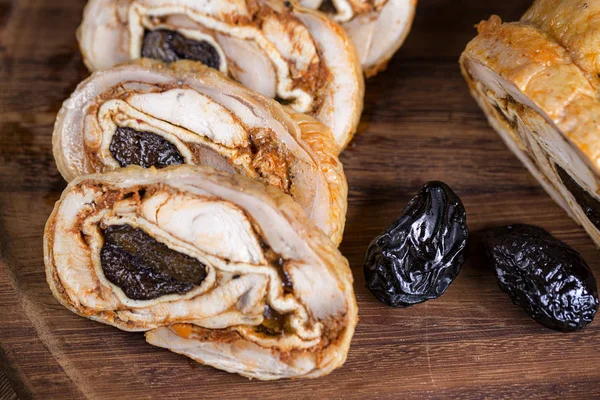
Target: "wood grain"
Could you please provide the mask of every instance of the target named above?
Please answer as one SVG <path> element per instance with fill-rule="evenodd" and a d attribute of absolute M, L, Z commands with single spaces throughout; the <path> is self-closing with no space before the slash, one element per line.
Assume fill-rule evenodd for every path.
<path fill-rule="evenodd" d="M 413 32 L 386 72 L 368 81 L 366 106 L 359 134 L 343 156 L 350 187 L 347 233 L 341 249 L 351 262 L 360 312 L 360 321 L 346 365 L 326 378 L 311 381 L 257 382 L 195 364 L 184 357 L 147 345 L 141 334 L 131 334 L 75 316 L 55 302 L 45 282 L 42 254 L 43 225 L 65 184 L 55 168 L 51 152 L 52 124 L 62 102 L 86 75 L 74 37 L 84 0 L 0 0 L 0 247 L 0 360 L 20 397 L 49 399 L 76 398 L 261 398 L 305 399 L 310 397 L 355 399 L 442 398 L 600 398 L 600 321 L 577 334 L 559 334 L 536 324 L 500 291 L 481 258 L 476 236 L 484 227 L 517 222 L 541 225 L 582 253 L 594 271 L 600 277 L 600 261 L 591 239 L 557 207 L 501 142 L 470 97 L 460 75 L 456 59 L 475 31 L 473 25 L 494 12 L 509 20 L 518 18 L 530 2 L 522 0 L 421 0 Z M 457 280 L 442 298 L 404 310 L 383 307 L 365 288 L 361 263 L 369 241 L 396 217 L 424 182 L 433 179 L 443 180 L 453 187 L 465 202 L 472 238 L 470 256 Z"/>
<path fill-rule="evenodd" d="M 0 400 L 18 400 L 18 397 L 11 385 L 8 379 L 0 367 Z"/>

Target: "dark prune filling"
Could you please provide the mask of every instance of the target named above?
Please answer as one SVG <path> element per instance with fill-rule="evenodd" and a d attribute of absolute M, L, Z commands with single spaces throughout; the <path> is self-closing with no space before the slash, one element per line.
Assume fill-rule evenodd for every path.
<path fill-rule="evenodd" d="M 324 0 L 319 8 L 319 12 L 320 11 L 327 14 L 336 14 L 337 12 L 336 8 L 332 0 Z"/>
<path fill-rule="evenodd" d="M 205 265 L 193 258 L 173 250 L 157 241 L 142 230 L 128 225 L 113 225 L 103 230 L 104 242 L 100 255 L 102 268 L 107 279 L 112 283 L 122 289 L 127 297 L 134 300 L 150 300 L 172 294 L 185 294 L 202 283 L 206 276 L 206 269 Z"/>
<path fill-rule="evenodd" d="M 600 229 L 600 202 L 589 193 L 574 180 L 564 169 L 557 165 L 554 165 L 562 182 L 572 195 L 573 195 L 588 219 L 597 229 Z"/>
<path fill-rule="evenodd" d="M 109 148 L 113 156 L 119 163 L 121 167 L 125 167 L 129 165 L 138 165 L 145 168 L 154 167 L 158 169 L 166 167 L 170 165 L 182 164 L 186 162 L 176 146 L 159 135 L 149 132 L 142 132 L 126 127 L 118 127 L 113 136 Z"/>
<path fill-rule="evenodd" d="M 174 62 L 181 59 L 198 61 L 212 68 L 219 69 L 220 63 L 220 56 L 216 49 L 209 43 L 205 41 L 197 41 L 189 39 L 178 32 L 164 29 L 150 31 L 146 31 L 144 38 L 142 49 L 142 57 L 161 60 L 165 62 Z"/>
<path fill-rule="evenodd" d="M 287 316 L 280 314 L 275 310 L 268 305 L 266 305 L 263 315 L 264 319 L 261 325 L 257 326 L 257 332 L 273 336 L 277 336 L 283 334 L 286 329 L 286 324 Z"/>

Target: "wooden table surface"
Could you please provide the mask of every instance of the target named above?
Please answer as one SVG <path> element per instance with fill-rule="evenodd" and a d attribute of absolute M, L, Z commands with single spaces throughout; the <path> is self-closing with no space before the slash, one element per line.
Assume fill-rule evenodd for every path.
<path fill-rule="evenodd" d="M 0 367 L 0 400 L 17 400 L 18 398 L 10 382 L 3 371 Z"/>
<path fill-rule="evenodd" d="M 86 75 L 74 36 L 85 0 L 0 0 L 0 309 L 0 361 L 20 398 L 167 398 L 192 399 L 214 397 L 268 399 L 343 398 L 347 399 L 454 398 L 600 398 L 600 320 L 578 333 L 560 334 L 539 326 L 501 292 L 481 257 L 476 234 L 488 226 L 518 222 L 541 225 L 579 251 L 600 278 L 600 260 L 591 239 L 555 205 L 494 133 L 468 93 L 457 66 L 458 55 L 475 32 L 473 25 L 494 12 L 509 20 L 517 19 L 530 2 L 514 0 L 421 0 L 412 35 L 385 72 L 368 81 L 365 111 L 357 138 L 342 156 L 350 186 L 347 232 L 341 250 L 350 261 L 354 273 L 360 319 L 346 365 L 323 379 L 261 383 L 199 365 L 181 356 L 146 344 L 142 334 L 131 334 L 75 316 L 58 304 L 45 283 L 42 255 L 42 235 L 45 221 L 65 184 L 56 169 L 51 152 L 51 135 L 55 115 L 64 99 Z M 384 307 L 366 290 L 362 270 L 363 255 L 370 240 L 389 224 L 426 180 L 447 181 L 464 200 L 472 239 L 469 258 L 456 281 L 443 297 L 405 310 Z"/>

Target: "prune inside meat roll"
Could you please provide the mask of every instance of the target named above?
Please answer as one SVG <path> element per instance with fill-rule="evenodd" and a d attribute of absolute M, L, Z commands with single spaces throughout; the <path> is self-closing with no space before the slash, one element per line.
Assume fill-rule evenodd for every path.
<path fill-rule="evenodd" d="M 354 47 L 342 28 L 321 13 L 298 6 L 294 1 L 268 0 L 210 0 L 90 0 L 84 12 L 84 19 L 78 34 L 81 49 L 87 66 L 93 71 L 109 68 L 127 61 L 144 57 L 169 62 L 185 59 L 201 62 L 220 71 L 253 90 L 290 106 L 296 111 L 312 115 L 331 128 L 339 151 L 351 140 L 358 124 L 363 105 L 364 85 L 360 64 Z"/>
<path fill-rule="evenodd" d="M 70 182 L 46 224 L 44 244 L 47 279 L 54 296 L 66 307 L 79 315 L 129 331 L 144 331 L 149 342 L 185 355 L 217 368 L 259 379 L 273 379 L 323 376 L 344 363 L 357 320 L 357 310 L 348 263 L 335 246 L 306 216 L 300 206 L 279 190 L 241 176 L 217 171 L 209 167 L 183 165 L 157 170 L 133 166 L 115 171 L 81 177 Z"/>
<path fill-rule="evenodd" d="M 343 233 L 347 203 L 347 184 L 330 130 L 313 118 L 283 107 L 274 101 L 243 87 L 214 70 L 198 63 L 184 60 L 169 64 L 150 60 L 142 60 L 96 73 L 81 84 L 64 104 L 57 118 L 53 138 L 53 151 L 59 171 L 69 181 L 83 174 L 106 171 L 130 165 L 159 168 L 182 164 L 206 165 L 225 171 L 244 175 L 278 188 L 299 202 L 318 226 L 339 244 Z"/>

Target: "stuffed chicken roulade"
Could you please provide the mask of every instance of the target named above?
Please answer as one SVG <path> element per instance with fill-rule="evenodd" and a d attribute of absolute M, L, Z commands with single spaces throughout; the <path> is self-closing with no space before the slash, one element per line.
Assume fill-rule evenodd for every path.
<path fill-rule="evenodd" d="M 344 28 L 352 40 L 356 47 L 364 72 L 367 77 L 373 76 L 382 70 L 386 68 L 388 62 L 397 50 L 401 47 L 410 31 L 414 17 L 417 4 L 417 0 L 300 0 L 301 4 L 308 8 L 317 9 L 327 14 Z"/>
<path fill-rule="evenodd" d="M 94 74 L 80 85 L 63 106 L 56 121 L 53 139 L 54 154 L 59 171 L 67 181 L 84 174 L 106 171 L 130 165 L 159 168 L 180 164 L 201 164 L 232 173 L 238 173 L 276 187 L 294 198 L 320 228 L 338 245 L 342 238 L 347 204 L 347 184 L 330 130 L 311 117 L 286 109 L 274 101 L 245 88 L 212 69 L 195 62 L 181 61 L 167 65 L 158 61 L 142 60 Z"/>
<path fill-rule="evenodd" d="M 331 128 L 339 149 L 344 148 L 356 130 L 363 107 L 364 84 L 359 61 L 354 47 L 342 29 L 323 14 L 297 6 L 294 2 L 277 0 L 200 0 L 90 0 L 84 12 L 84 19 L 78 34 L 80 45 L 86 65 L 93 71 L 109 68 L 127 61 L 144 57 L 170 62 L 185 59 L 201 62 L 226 74 L 251 89 L 288 105 L 296 111 L 312 115 Z"/>
<path fill-rule="evenodd" d="M 479 24 L 479 35 L 469 43 L 461 58 L 461 66 L 472 93 L 493 126 L 510 148 L 530 170 L 556 202 L 584 227 L 596 243 L 600 246 L 600 103 L 599 98 L 600 74 L 600 3 L 587 1 L 545 1 L 536 1 L 520 22 L 503 23 L 497 15 Z"/>
<path fill-rule="evenodd" d="M 299 205 L 281 191 L 244 177 L 214 170 L 210 167 L 183 165 L 157 170 L 134 166 L 114 171 L 77 178 L 68 185 L 46 224 L 44 244 L 47 279 L 53 294 L 64 306 L 79 315 L 128 331 L 144 331 L 150 344 L 166 348 L 217 368 L 264 380 L 284 378 L 317 377 L 327 374 L 344 363 L 357 320 L 357 310 L 348 263 L 335 246 L 307 217 Z"/>

